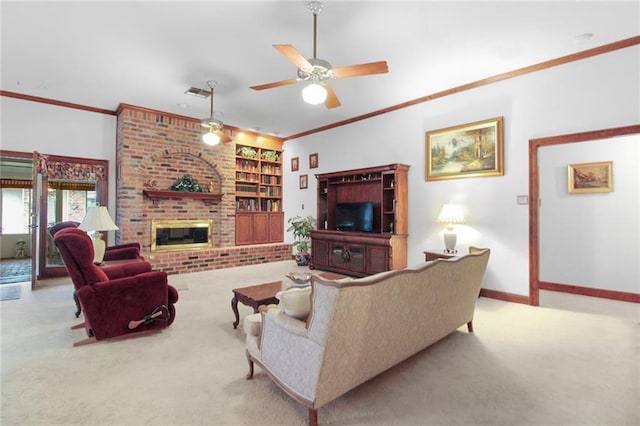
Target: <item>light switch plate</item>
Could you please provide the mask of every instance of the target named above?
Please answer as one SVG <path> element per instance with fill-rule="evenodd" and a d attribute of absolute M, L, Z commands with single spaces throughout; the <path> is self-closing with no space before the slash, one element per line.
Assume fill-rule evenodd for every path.
<path fill-rule="evenodd" d="M 527 205 L 528 203 L 528 196 L 526 195 L 518 195 L 517 198 L 517 204 L 520 205 Z"/>

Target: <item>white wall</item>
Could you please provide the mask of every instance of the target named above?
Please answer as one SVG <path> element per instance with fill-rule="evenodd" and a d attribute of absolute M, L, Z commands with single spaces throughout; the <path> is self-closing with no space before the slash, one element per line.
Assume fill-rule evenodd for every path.
<path fill-rule="evenodd" d="M 541 172 L 540 181 L 540 280 L 553 283 L 570 284 L 601 289 L 605 288 L 627 292 L 640 293 L 640 200 L 640 135 L 632 135 L 610 139 L 540 147 L 538 158 Z M 569 194 L 567 188 L 567 165 L 577 163 L 613 161 L 613 193 Z"/>
<path fill-rule="evenodd" d="M 458 249 L 465 250 L 468 245 L 488 246 L 493 252 L 483 287 L 528 296 L 528 207 L 516 204 L 516 195 L 528 194 L 528 140 L 534 138 L 636 124 L 640 116 L 640 46 L 628 48 L 464 92 L 285 143 L 284 209 L 285 219 L 297 215 L 316 215 L 316 183 L 313 174 L 393 163 L 409 163 L 409 266 L 423 263 L 423 250 L 442 247 L 442 225 L 434 222 L 442 205 L 451 198 L 464 206 L 468 222 L 459 229 Z M 1 97 L 2 114 L 2 149 L 104 159 L 110 160 L 110 209 L 115 209 L 115 159 L 116 117 Z M 424 135 L 426 131 L 497 117 L 505 117 L 505 176 L 424 182 Z M 318 152 L 319 168 L 308 169 L 308 154 Z M 300 156 L 300 171 L 289 173 L 289 159 Z M 309 189 L 298 189 L 299 174 L 309 174 Z M 285 241 L 292 242 L 291 234 L 285 234 Z"/>
<path fill-rule="evenodd" d="M 115 172 L 116 130 L 117 120 L 115 116 L 11 98 L 2 96 L 0 100 L 0 147 L 4 150 L 27 152 L 37 151 L 43 154 L 48 154 L 96 159 L 109 161 L 109 198 L 108 207 L 110 211 L 115 212 Z M 109 233 L 110 244 L 113 244 L 114 237 L 113 233 Z"/>
<path fill-rule="evenodd" d="M 640 116 L 639 97 L 640 47 L 629 48 L 496 83 L 295 140 L 286 142 L 284 155 L 287 171 L 290 157 L 300 157 L 300 170 L 284 176 L 285 212 L 287 218 L 299 214 L 315 214 L 315 182 L 312 174 L 393 163 L 409 163 L 409 231 L 408 264 L 415 265 L 424 261 L 423 250 L 443 247 L 441 224 L 436 223 L 436 218 L 443 203 L 451 199 L 463 205 L 467 219 L 466 224 L 458 228 L 458 248 L 465 250 L 470 244 L 492 248 L 492 255 L 484 284 L 485 288 L 521 295 L 529 295 L 529 229 L 528 206 L 516 204 L 517 195 L 528 195 L 528 140 L 534 138 L 636 124 Z M 481 120 L 503 115 L 505 127 L 505 176 L 424 182 L 425 152 L 424 133 L 428 131 Z M 308 170 L 308 153 L 319 153 L 319 168 Z M 298 190 L 298 176 L 309 172 L 309 189 Z M 629 219 L 637 222 L 638 216 Z"/>

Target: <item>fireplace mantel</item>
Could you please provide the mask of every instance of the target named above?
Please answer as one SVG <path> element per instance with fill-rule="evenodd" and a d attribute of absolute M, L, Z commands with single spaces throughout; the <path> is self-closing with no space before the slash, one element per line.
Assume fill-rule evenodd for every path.
<path fill-rule="evenodd" d="M 160 190 L 143 190 L 143 194 L 153 201 L 152 202 L 156 204 L 162 199 L 178 198 L 185 199 L 200 199 L 207 205 L 220 202 L 223 194 L 219 193 L 199 192 L 186 192 L 182 191 Z"/>

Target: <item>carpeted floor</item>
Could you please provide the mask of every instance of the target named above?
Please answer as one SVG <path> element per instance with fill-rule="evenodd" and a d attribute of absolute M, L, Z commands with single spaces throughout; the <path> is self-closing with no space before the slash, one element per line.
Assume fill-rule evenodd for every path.
<path fill-rule="evenodd" d="M 247 364 L 244 352 L 244 332 L 232 329 L 231 289 L 282 278 L 286 272 L 301 270 L 291 261 L 245 267 L 172 276 L 169 281 L 180 290 L 176 321 L 169 329 L 136 338 L 118 339 L 75 348 L 71 344 L 86 337 L 84 330 L 70 330 L 70 326 L 79 322 L 73 315 L 72 287 L 67 278 L 43 282 L 38 290 L 30 291 L 25 283 L 22 299 L 3 301 L 0 305 L 2 319 L 1 396 L 1 425 L 306 425 L 306 410 L 286 396 L 257 368 L 254 380 L 246 381 Z M 479 298 L 472 335 L 464 327 L 424 351 L 319 409 L 320 425 L 640 425 L 640 326 L 638 305 L 542 291 L 540 308 Z M 241 318 L 252 312 L 250 308 L 239 305 Z"/>

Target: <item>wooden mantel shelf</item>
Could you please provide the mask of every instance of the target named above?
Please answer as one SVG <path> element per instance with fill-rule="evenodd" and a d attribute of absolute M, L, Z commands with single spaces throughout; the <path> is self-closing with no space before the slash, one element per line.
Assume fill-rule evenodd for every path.
<path fill-rule="evenodd" d="M 156 205 L 161 199 L 180 198 L 200 199 L 207 205 L 219 202 L 224 194 L 219 193 L 199 192 L 171 191 L 172 190 L 143 190 L 143 194 L 153 201 L 152 202 Z"/>

